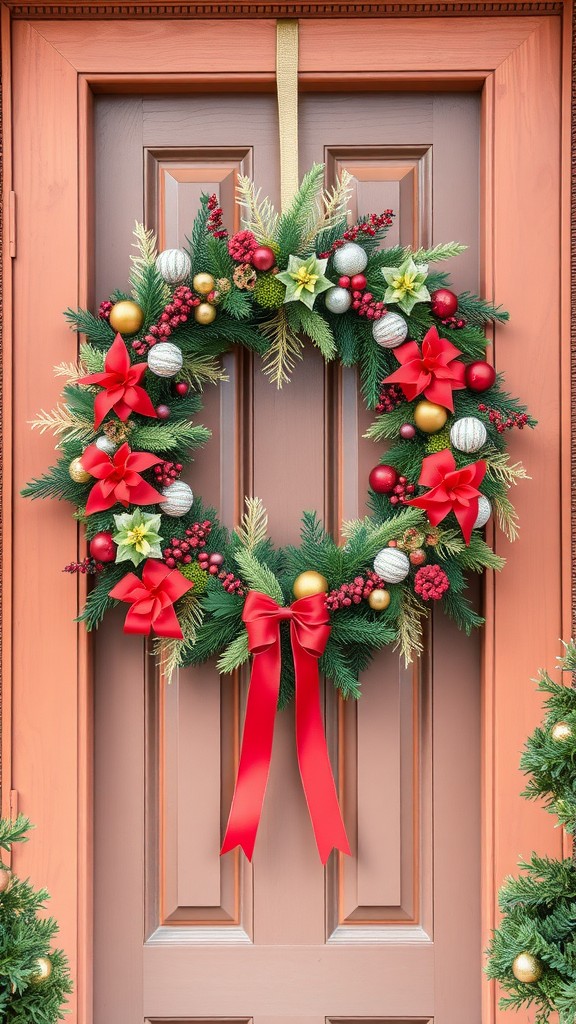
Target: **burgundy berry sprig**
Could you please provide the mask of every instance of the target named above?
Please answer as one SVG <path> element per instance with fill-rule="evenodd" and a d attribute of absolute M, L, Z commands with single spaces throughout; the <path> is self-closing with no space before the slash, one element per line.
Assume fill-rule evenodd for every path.
<path fill-rule="evenodd" d="M 388 209 L 379 214 L 372 213 L 366 218 L 358 222 L 354 225 L 346 229 L 341 238 L 334 241 L 330 249 L 319 254 L 319 258 L 329 258 L 336 250 L 340 248 L 348 241 L 356 241 L 360 233 L 373 238 L 379 230 L 392 225 L 395 214 L 393 210 Z"/>
<path fill-rule="evenodd" d="M 483 413 L 488 415 L 489 422 L 494 425 L 498 433 L 502 434 L 507 430 L 512 429 L 516 427 L 521 430 L 528 424 L 528 415 L 525 413 L 516 413 L 506 416 L 499 411 L 489 407 L 482 403 L 478 404 L 478 410 Z"/>
<path fill-rule="evenodd" d="M 71 574 L 96 574 L 104 569 L 103 563 L 99 562 L 92 558 L 86 557 L 80 562 L 72 562 L 65 566 L 62 571 Z"/>
<path fill-rule="evenodd" d="M 200 304 L 200 298 L 193 293 L 187 286 L 183 285 L 176 288 L 170 301 L 166 305 L 157 322 L 149 330 L 143 339 L 136 339 L 132 342 L 132 346 L 137 355 L 141 356 L 145 355 L 148 349 L 159 342 L 167 341 L 174 330 L 187 322 L 193 309 Z"/>
<path fill-rule="evenodd" d="M 207 207 L 210 213 L 206 226 L 206 231 L 218 239 L 223 239 L 228 237 L 228 232 L 223 227 L 223 210 L 218 204 L 218 200 L 216 194 L 212 194 L 208 200 Z"/>
<path fill-rule="evenodd" d="M 344 583 L 338 588 L 331 591 L 326 598 L 326 604 L 328 611 L 332 612 L 347 607 L 360 604 L 362 600 L 366 600 L 374 589 L 385 589 L 386 585 L 384 580 L 371 570 L 367 570 L 364 576 L 359 575 L 350 583 Z"/>

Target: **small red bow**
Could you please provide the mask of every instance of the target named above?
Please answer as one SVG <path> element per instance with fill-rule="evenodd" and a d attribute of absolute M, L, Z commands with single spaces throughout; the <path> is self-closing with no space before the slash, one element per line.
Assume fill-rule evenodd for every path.
<path fill-rule="evenodd" d="M 471 533 L 478 514 L 478 500 L 481 493 L 478 488 L 486 473 L 486 464 L 483 460 L 470 464 L 458 470 L 453 456 L 448 448 L 428 456 L 423 461 L 419 484 L 432 488 L 425 495 L 408 500 L 405 504 L 420 507 L 426 511 L 430 523 L 434 526 L 438 525 L 449 513 L 453 511 L 459 523 L 466 543 L 470 542 Z"/>
<path fill-rule="evenodd" d="M 152 629 L 159 636 L 184 639 L 173 604 L 194 585 L 177 570 L 171 569 L 163 563 L 149 558 L 144 564 L 142 580 L 133 573 L 128 573 L 109 593 L 109 597 L 132 604 L 127 614 L 123 631 L 130 634 L 140 634 L 149 635 Z"/>
<path fill-rule="evenodd" d="M 386 378 L 384 382 L 399 384 L 407 399 L 411 401 L 422 393 L 430 401 L 453 411 L 453 402 L 452 391 L 465 388 L 465 365 L 456 358 L 462 353 L 446 339 L 440 338 L 436 327 L 431 327 L 423 338 L 420 350 L 416 342 L 410 341 L 394 349 L 394 354 L 402 366 Z"/>
<path fill-rule="evenodd" d="M 166 499 L 143 479 L 139 471 L 147 469 L 156 464 L 162 462 L 161 458 L 146 452 L 132 452 L 128 444 L 124 443 L 111 457 L 94 445 L 90 445 L 81 455 L 82 467 L 99 481 L 91 490 L 86 507 L 86 514 L 103 511 L 118 503 L 126 507 L 130 504 L 138 505 L 162 502 Z"/>
<path fill-rule="evenodd" d="M 95 416 L 94 429 L 97 429 L 108 412 L 113 409 L 121 420 L 126 421 L 133 410 L 142 415 L 157 418 L 157 413 L 148 394 L 139 384 L 148 367 L 146 362 L 131 365 L 129 354 L 124 341 L 118 332 L 108 352 L 105 361 L 105 371 L 88 375 L 79 379 L 80 384 L 88 385 L 95 384 L 105 389 L 97 395 L 94 405 Z"/>
<path fill-rule="evenodd" d="M 295 671 L 296 739 L 299 768 L 321 862 L 325 864 L 333 847 L 351 853 L 340 811 L 327 750 L 322 720 L 318 672 L 318 661 L 326 646 L 330 632 L 325 595 L 318 594 L 298 600 L 290 607 L 281 607 L 270 597 L 252 590 L 247 595 L 242 617 L 247 629 L 249 648 L 254 657 L 247 703 L 240 759 L 231 811 L 221 853 L 240 845 L 248 858 L 252 858 L 269 773 L 275 717 L 279 692 L 281 667 L 280 622 L 289 620 Z"/>

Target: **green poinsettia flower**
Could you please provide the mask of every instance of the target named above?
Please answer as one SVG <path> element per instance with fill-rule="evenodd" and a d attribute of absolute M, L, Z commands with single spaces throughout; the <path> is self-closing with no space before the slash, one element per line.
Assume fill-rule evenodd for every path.
<path fill-rule="evenodd" d="M 115 562 L 130 561 L 137 565 L 147 558 L 162 557 L 162 551 L 161 546 L 162 538 L 159 533 L 161 519 L 161 515 L 142 512 L 141 508 L 136 508 L 133 512 L 114 515 L 117 532 L 112 536 L 118 547 Z"/>
<path fill-rule="evenodd" d="M 411 312 L 415 304 L 429 300 L 431 295 L 425 285 L 429 267 L 425 264 L 416 264 L 411 255 L 397 268 L 382 268 L 382 273 L 388 286 L 384 298 L 385 303 L 396 303 L 407 315 Z"/>
<path fill-rule="evenodd" d="M 320 259 L 313 253 L 312 255 L 304 258 L 290 255 L 287 270 L 276 275 L 276 280 L 282 282 L 286 287 L 284 303 L 299 301 L 305 304 L 309 309 L 313 308 L 315 300 L 319 294 L 333 287 L 333 283 L 323 275 L 329 259 Z"/>

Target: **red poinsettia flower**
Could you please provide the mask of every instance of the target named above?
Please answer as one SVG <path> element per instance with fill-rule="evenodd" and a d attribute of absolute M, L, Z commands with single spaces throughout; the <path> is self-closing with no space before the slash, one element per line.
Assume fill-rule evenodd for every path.
<path fill-rule="evenodd" d="M 88 375 L 78 380 L 80 384 L 88 385 L 95 384 L 105 389 L 96 397 L 94 406 L 95 414 L 94 429 L 97 429 L 108 412 L 113 409 L 121 420 L 126 421 L 132 411 L 151 417 L 158 417 L 148 393 L 139 384 L 147 368 L 146 362 L 131 365 L 128 351 L 121 335 L 117 333 L 115 339 L 106 356 L 105 371 Z"/>
<path fill-rule="evenodd" d="M 420 349 L 416 342 L 410 341 L 394 349 L 395 356 L 402 365 L 385 379 L 384 383 L 394 383 L 399 385 L 410 402 L 422 393 L 430 401 L 453 411 L 453 402 L 452 391 L 465 388 L 465 365 L 456 358 L 462 353 L 446 339 L 440 337 L 436 328 L 432 326 L 423 338 Z"/>
<path fill-rule="evenodd" d="M 110 597 L 130 603 L 131 607 L 127 614 L 124 626 L 125 633 L 149 635 L 152 629 L 160 636 L 183 639 L 183 635 L 174 608 L 174 603 L 194 585 L 177 570 L 171 569 L 163 563 L 149 558 L 145 563 L 141 580 L 133 573 L 128 573 L 109 593 Z"/>
<path fill-rule="evenodd" d="M 143 479 L 139 472 L 163 461 L 161 458 L 147 452 L 132 452 L 128 444 L 124 443 L 111 457 L 94 445 L 89 446 L 82 454 L 82 467 L 99 481 L 91 490 L 86 507 L 87 514 L 105 510 L 119 502 L 126 507 L 130 504 L 138 505 L 153 504 L 167 500 Z"/>
<path fill-rule="evenodd" d="M 466 544 L 470 542 L 471 533 L 478 514 L 479 485 L 485 475 L 486 465 L 484 461 L 473 462 L 461 469 L 457 469 L 454 457 L 448 448 L 428 456 L 423 461 L 419 484 L 431 488 L 425 495 L 408 500 L 405 504 L 419 507 L 425 510 L 431 524 L 436 527 L 450 512 L 454 512 L 461 528 Z"/>

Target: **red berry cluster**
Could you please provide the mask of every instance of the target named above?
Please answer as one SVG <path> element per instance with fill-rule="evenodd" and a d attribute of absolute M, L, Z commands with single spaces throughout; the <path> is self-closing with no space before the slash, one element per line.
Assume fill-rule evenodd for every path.
<path fill-rule="evenodd" d="M 236 577 L 235 577 L 233 573 L 227 573 L 221 570 L 218 574 L 218 578 L 221 580 L 223 588 L 230 594 L 236 594 L 244 597 L 245 591 L 242 581 Z"/>
<path fill-rule="evenodd" d="M 346 241 L 355 241 L 360 233 L 373 237 L 381 229 L 392 225 L 395 214 L 390 208 L 381 214 L 370 214 L 368 218 L 359 223 L 352 226 L 345 231 L 342 238 L 335 241 L 329 250 L 319 254 L 319 258 L 329 258 L 335 251 L 343 246 Z"/>
<path fill-rule="evenodd" d="M 185 565 L 192 561 L 192 556 L 190 553 L 191 544 L 187 541 L 173 536 L 169 545 L 163 549 L 163 555 L 166 565 L 171 569 L 175 568 L 177 563 Z"/>
<path fill-rule="evenodd" d="M 425 601 L 432 600 L 439 600 L 442 596 L 449 588 L 450 584 L 447 576 L 443 569 L 437 564 L 432 564 L 421 567 L 416 573 L 414 580 L 414 588 L 416 593 Z"/>
<path fill-rule="evenodd" d="M 467 323 L 467 321 L 461 317 L 454 315 L 441 320 L 441 324 L 451 329 L 461 329 L 465 327 Z"/>
<path fill-rule="evenodd" d="M 406 399 L 402 390 L 399 385 L 393 384 L 387 384 L 383 382 L 381 386 L 378 403 L 376 407 L 375 412 L 379 414 L 391 412 L 400 405 L 404 403 Z"/>
<path fill-rule="evenodd" d="M 352 304 L 351 308 L 357 312 L 359 316 L 365 316 L 369 319 L 377 320 L 384 316 L 386 312 L 386 307 L 382 301 L 376 301 L 371 292 L 355 290 L 352 293 Z"/>
<path fill-rule="evenodd" d="M 521 430 L 528 422 L 528 415 L 525 413 L 513 413 L 507 416 L 499 411 L 488 407 L 483 403 L 478 404 L 478 410 L 483 413 L 487 413 L 489 421 L 495 426 L 498 433 L 502 434 L 508 429 L 512 429 L 516 427 Z"/>
<path fill-rule="evenodd" d="M 85 557 L 82 562 L 72 562 L 64 567 L 63 572 L 74 574 L 95 574 L 103 570 L 104 566 L 101 562 L 89 557 Z"/>
<path fill-rule="evenodd" d="M 343 584 L 337 589 L 333 590 L 327 595 L 326 602 L 327 609 L 332 612 L 344 607 L 360 604 L 362 600 L 367 598 L 374 589 L 385 589 L 385 581 L 372 570 L 368 570 L 364 576 L 358 576 L 349 584 Z"/>
<path fill-rule="evenodd" d="M 224 556 L 221 554 L 216 552 L 210 554 L 206 552 L 200 552 L 197 557 L 200 568 L 212 575 L 216 575 L 219 574 L 224 561 Z"/>
<path fill-rule="evenodd" d="M 205 548 L 208 538 L 212 529 L 212 525 L 210 521 L 206 520 L 201 523 L 195 523 L 186 528 L 185 532 L 192 548 Z"/>
<path fill-rule="evenodd" d="M 407 478 L 403 476 L 400 476 L 388 499 L 391 505 L 404 504 L 415 493 L 415 485 L 407 482 Z"/>
<path fill-rule="evenodd" d="M 218 239 L 227 238 L 228 234 L 227 230 L 223 228 L 222 224 L 223 210 L 218 204 L 218 200 L 216 194 L 212 194 L 209 198 L 207 205 L 210 215 L 207 222 L 206 230 Z"/>
<path fill-rule="evenodd" d="M 149 328 L 149 333 L 142 339 L 136 339 L 132 342 L 132 346 L 136 353 L 141 356 L 146 354 L 147 349 L 158 342 L 167 341 L 174 330 L 187 322 L 192 309 L 200 304 L 200 299 L 184 284 L 175 289 L 171 300 L 165 307 L 156 324 Z"/>
<path fill-rule="evenodd" d="M 228 242 L 228 251 L 232 259 L 240 263 L 250 263 L 253 254 L 258 245 L 258 243 L 253 233 L 248 230 L 244 230 L 237 233 L 230 238 Z"/>
<path fill-rule="evenodd" d="M 166 487 L 175 482 L 178 478 L 183 468 L 182 464 L 166 461 L 154 467 L 154 473 L 157 485 Z"/>
<path fill-rule="evenodd" d="M 114 304 L 109 300 L 101 301 L 98 313 L 98 318 L 108 321 L 110 317 L 110 313 L 112 309 Z"/>
<path fill-rule="evenodd" d="M 177 563 L 188 564 L 193 560 L 190 551 L 194 552 L 199 548 L 204 548 L 212 528 L 210 521 L 205 521 L 201 523 L 195 523 L 185 529 L 186 538 L 171 537 L 170 545 L 163 549 L 163 555 L 166 565 L 171 568 L 175 567 Z M 212 557 L 202 553 L 197 557 L 202 569 L 208 567 L 202 563 L 205 558 Z M 220 558 L 223 556 L 214 556 Z"/>

